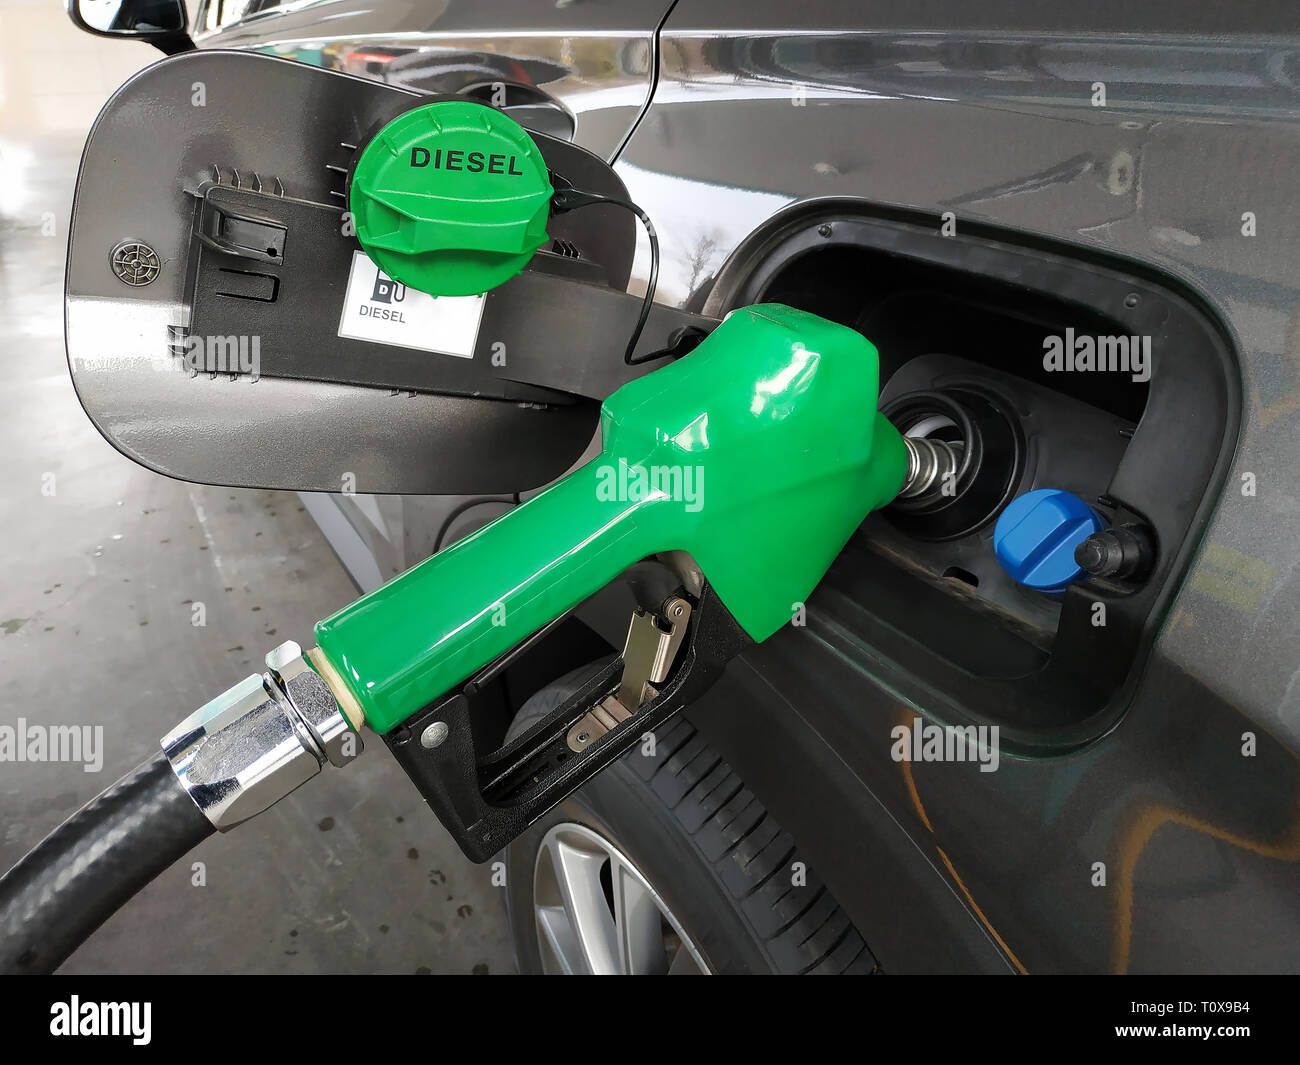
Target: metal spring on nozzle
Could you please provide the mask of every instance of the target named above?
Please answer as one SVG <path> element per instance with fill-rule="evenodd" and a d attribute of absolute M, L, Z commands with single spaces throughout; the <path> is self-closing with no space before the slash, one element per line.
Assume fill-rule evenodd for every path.
<path fill-rule="evenodd" d="M 897 498 L 904 499 L 914 499 L 941 494 L 945 483 L 955 478 L 959 465 L 963 446 L 960 442 L 952 443 L 937 439 L 904 436 L 903 440 L 907 454 L 907 469 L 903 485 Z"/>

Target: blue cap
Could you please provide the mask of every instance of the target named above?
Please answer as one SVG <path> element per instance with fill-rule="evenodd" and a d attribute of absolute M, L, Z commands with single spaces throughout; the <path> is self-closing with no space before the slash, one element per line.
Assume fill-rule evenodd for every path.
<path fill-rule="evenodd" d="M 1074 559 L 1075 547 L 1090 535 L 1104 528 L 1104 523 L 1097 513 L 1081 499 L 1068 491 L 1053 489 L 1037 489 L 1017 497 L 1001 513 L 994 528 L 994 551 L 1000 563 L 1009 575 L 1018 582 L 1042 592 L 1059 592 L 1084 572 Z"/>

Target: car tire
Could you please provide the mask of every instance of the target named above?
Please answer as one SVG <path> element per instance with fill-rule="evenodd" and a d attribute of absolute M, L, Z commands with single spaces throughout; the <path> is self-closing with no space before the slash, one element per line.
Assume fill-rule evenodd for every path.
<path fill-rule="evenodd" d="M 534 824 L 505 850 L 507 901 L 516 961 L 521 972 L 671 972 L 825 974 L 878 972 L 878 966 L 860 933 L 778 824 L 725 761 L 708 746 L 689 722 L 679 716 L 654 737 L 653 754 L 643 742 Z M 511 738 L 560 705 L 602 662 L 594 663 L 566 675 L 528 699 L 510 727 Z M 648 899 L 658 904 L 664 948 L 614 947 L 621 941 L 654 939 L 654 930 L 645 928 Z M 615 906 L 614 877 L 624 886 L 619 897 L 640 900 L 622 907 L 638 915 L 636 931 L 625 933 Z M 593 888 L 597 868 L 603 893 Z"/>

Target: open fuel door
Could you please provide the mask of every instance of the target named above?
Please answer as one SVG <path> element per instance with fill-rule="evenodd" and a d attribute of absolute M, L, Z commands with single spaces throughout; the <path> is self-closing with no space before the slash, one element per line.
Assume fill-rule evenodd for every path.
<path fill-rule="evenodd" d="M 620 180 L 601 159 L 572 144 L 514 126 L 519 158 L 506 146 L 484 155 L 401 146 L 406 193 L 427 205 L 440 195 L 433 179 L 454 163 L 475 175 L 512 174 L 533 158 L 545 192 L 517 263 L 456 295 L 431 295 L 383 270 L 358 240 L 358 222 L 368 224 L 381 262 L 400 262 L 382 216 L 397 200 L 367 201 L 368 219 L 353 215 L 358 164 L 377 135 L 385 138 L 371 157 L 396 153 L 395 120 L 438 99 L 265 55 L 202 50 L 164 60 L 127 82 L 106 105 L 88 138 L 78 178 L 66 277 L 66 334 L 70 370 L 83 407 L 104 436 L 131 459 L 165 474 L 191 481 L 297 490 L 422 493 L 509 492 L 544 484 L 569 468 L 593 437 L 601 399 L 626 381 L 660 365 L 684 335 L 701 336 L 714 322 L 655 306 L 644 325 L 634 359 L 622 357 L 643 303 L 626 292 L 635 246 L 635 215 L 610 205 L 627 197 Z M 450 98 L 497 134 L 512 121 L 484 104 Z M 490 210 L 473 227 L 490 249 L 512 239 Z"/>

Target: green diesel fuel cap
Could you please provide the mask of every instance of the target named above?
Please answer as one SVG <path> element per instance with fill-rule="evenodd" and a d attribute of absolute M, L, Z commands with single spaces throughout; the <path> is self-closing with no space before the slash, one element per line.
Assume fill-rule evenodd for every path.
<path fill-rule="evenodd" d="M 552 189 L 544 159 L 534 141 L 517 122 L 496 110 L 472 101 L 444 100 L 417 107 L 388 122 L 363 148 L 350 177 L 348 196 L 358 242 L 381 270 L 407 286 L 433 295 L 460 296 L 484 293 L 518 274 L 547 237 L 546 226 Z"/>

